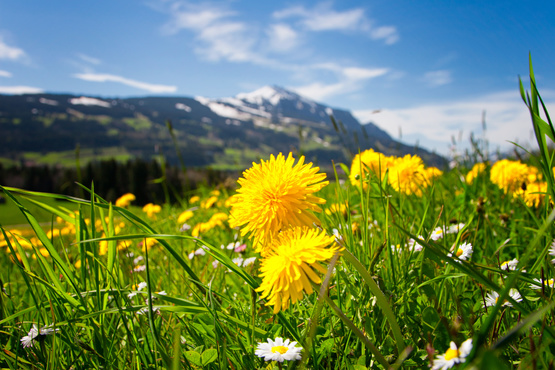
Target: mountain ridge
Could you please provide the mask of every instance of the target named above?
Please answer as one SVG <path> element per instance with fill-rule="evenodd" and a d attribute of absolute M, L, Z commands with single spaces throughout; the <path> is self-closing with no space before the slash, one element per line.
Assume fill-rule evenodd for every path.
<path fill-rule="evenodd" d="M 68 94 L 47 94 L 0 95 L 0 155 L 5 160 L 17 161 L 28 160 L 30 153 L 62 152 L 74 150 L 76 146 L 99 152 L 109 147 L 133 157 L 148 158 L 164 153 L 170 163 L 177 163 L 181 160 L 188 166 L 214 166 L 220 168 L 240 168 L 272 153 L 293 151 L 304 154 L 310 159 L 325 164 L 349 161 L 353 153 L 370 148 L 392 155 L 419 154 L 427 162 L 435 165 L 445 163 L 445 159 L 436 154 L 395 141 L 384 131 L 372 123 L 362 125 L 349 111 L 320 104 L 276 85 L 266 86 L 249 93 L 240 93 L 233 97 L 211 99 L 202 97 L 160 97 L 108 98 Z"/>

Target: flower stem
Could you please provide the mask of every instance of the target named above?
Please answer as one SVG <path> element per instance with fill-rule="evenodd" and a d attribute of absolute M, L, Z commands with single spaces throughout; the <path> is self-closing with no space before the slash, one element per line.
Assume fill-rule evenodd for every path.
<path fill-rule="evenodd" d="M 387 299 L 383 293 L 370 275 L 367 270 L 357 258 L 346 248 L 342 252 L 342 256 L 355 267 L 376 298 L 377 303 L 383 312 L 389 322 L 397 347 L 399 355 L 401 354 L 405 347 L 404 338 L 398 323 Z"/>

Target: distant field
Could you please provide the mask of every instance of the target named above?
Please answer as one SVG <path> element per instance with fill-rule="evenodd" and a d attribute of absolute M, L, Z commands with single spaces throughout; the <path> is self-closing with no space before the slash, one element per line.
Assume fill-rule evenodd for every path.
<path fill-rule="evenodd" d="M 43 153 L 35 152 L 27 152 L 23 154 L 24 161 L 31 161 L 38 164 L 49 165 L 61 165 L 65 167 L 74 167 L 76 164 L 76 153 L 74 149 L 69 151 Z M 125 148 L 115 147 L 107 147 L 109 148 L 89 149 L 91 148 L 81 149 L 79 153 L 79 160 L 81 165 L 85 165 L 92 161 L 96 161 L 114 159 L 118 161 L 125 161 L 132 159 L 132 155 L 127 152 Z M 14 162 L 6 159 L 4 163 L 9 164 Z"/>

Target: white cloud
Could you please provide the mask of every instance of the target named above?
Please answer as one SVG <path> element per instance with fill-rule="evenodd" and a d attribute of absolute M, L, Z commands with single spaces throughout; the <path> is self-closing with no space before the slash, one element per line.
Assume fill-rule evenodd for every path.
<path fill-rule="evenodd" d="M 129 86 L 148 91 L 154 93 L 172 93 L 177 91 L 177 87 L 175 86 L 152 84 L 138 81 L 130 79 L 115 75 L 108 74 L 86 73 L 81 74 L 75 74 L 74 77 L 84 80 L 88 81 L 99 82 L 115 82 L 123 84 Z"/>
<path fill-rule="evenodd" d="M 96 65 L 100 65 L 102 62 L 100 59 L 92 57 L 82 53 L 78 53 L 77 56 L 82 60 L 90 64 Z"/>
<path fill-rule="evenodd" d="M 275 24 L 272 24 L 267 31 L 268 39 L 269 49 L 274 52 L 288 52 L 294 49 L 298 46 L 299 42 L 299 34 L 292 28 L 288 25 L 283 23 L 279 23 Z"/>
<path fill-rule="evenodd" d="M 390 45 L 395 43 L 399 40 L 399 36 L 396 28 L 392 26 L 382 26 L 372 30 L 370 33 L 371 37 L 376 40 L 383 39 L 387 45 Z"/>
<path fill-rule="evenodd" d="M 390 26 L 382 26 L 374 28 L 374 22 L 366 16 L 366 11 L 362 8 L 355 8 L 342 11 L 337 11 L 331 8 L 331 2 L 325 2 L 315 6 L 313 9 L 307 9 L 302 6 L 293 6 L 273 13 L 274 18 L 280 20 L 292 18 L 300 18 L 300 25 L 307 30 L 312 31 L 355 31 L 368 34 L 373 39 L 378 40 L 383 39 L 386 44 L 390 45 L 395 43 L 400 39 L 396 27 Z"/>
<path fill-rule="evenodd" d="M 250 61 L 264 63 L 263 58 L 252 51 L 257 38 L 245 23 L 229 19 L 237 14 L 222 7 L 204 4 L 173 3 L 170 10 L 171 20 L 163 27 L 163 31 L 170 34 L 174 34 L 183 29 L 194 31 L 196 41 L 195 52 L 207 59 L 213 61 L 225 60 L 236 62 L 243 62 Z"/>
<path fill-rule="evenodd" d="M 0 77 L 12 77 L 12 74 L 9 72 L 4 70 L 0 70 Z"/>
<path fill-rule="evenodd" d="M 451 72 L 447 70 L 436 70 L 438 71 L 433 71 L 427 72 L 424 76 L 424 80 L 428 85 L 432 87 L 436 87 L 448 84 L 452 82 Z"/>
<path fill-rule="evenodd" d="M 15 95 L 24 94 L 33 94 L 42 93 L 44 89 L 34 87 L 24 86 L 0 86 L 0 94 L 11 94 Z"/>
<path fill-rule="evenodd" d="M 471 132 L 479 136 L 482 136 L 482 115 L 485 110 L 486 125 L 485 138 L 489 141 L 491 150 L 498 147 L 506 151 L 514 146 L 507 141 L 514 141 L 524 146 L 533 145 L 534 141 L 531 135 L 533 131 L 529 113 L 517 92 L 512 91 L 492 94 L 459 101 L 425 105 L 400 109 L 364 110 L 354 111 L 353 114 L 363 123 L 372 121 L 395 138 L 401 129 L 404 141 L 410 138 L 420 138 L 420 144 L 431 149 L 436 149 L 439 153 L 447 154 L 449 145 L 452 137 L 457 138 L 462 130 L 466 142 L 461 143 L 468 148 L 468 139 Z M 553 92 L 542 92 L 542 96 L 550 101 L 548 105 L 548 110 L 555 111 L 555 101 Z"/>
<path fill-rule="evenodd" d="M 350 67 L 344 67 L 334 63 L 325 63 L 308 66 L 309 69 L 321 69 L 334 72 L 338 81 L 331 83 L 314 82 L 306 85 L 292 88 L 297 92 L 302 95 L 318 101 L 338 95 L 352 92 L 360 89 L 362 81 L 382 76 L 388 73 L 388 68 L 372 68 Z"/>
<path fill-rule="evenodd" d="M 21 59 L 25 56 L 25 52 L 22 49 L 7 45 L 0 37 L 0 59 L 15 60 Z"/>

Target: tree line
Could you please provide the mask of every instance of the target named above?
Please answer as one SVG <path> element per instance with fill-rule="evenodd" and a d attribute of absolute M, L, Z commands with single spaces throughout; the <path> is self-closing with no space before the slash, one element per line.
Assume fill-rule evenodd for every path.
<path fill-rule="evenodd" d="M 213 186 L 220 184 L 233 184 L 232 179 L 237 179 L 237 174 L 205 168 L 180 168 L 173 166 L 168 166 L 155 159 L 148 161 L 141 159 L 134 159 L 123 162 L 112 159 L 93 162 L 79 168 L 58 166 L 21 164 L 8 166 L 0 164 L 0 185 L 34 191 L 61 194 L 89 199 L 90 195 L 79 184 L 89 188 L 94 187 L 94 192 L 105 200 L 114 202 L 118 197 L 126 193 L 133 193 L 136 197 L 135 205 L 143 205 L 149 203 L 178 202 L 190 192 L 202 185 Z"/>

